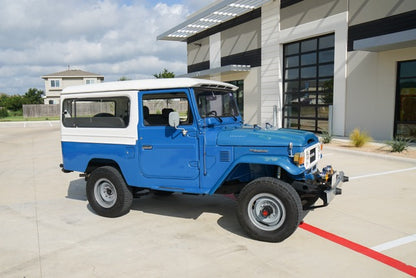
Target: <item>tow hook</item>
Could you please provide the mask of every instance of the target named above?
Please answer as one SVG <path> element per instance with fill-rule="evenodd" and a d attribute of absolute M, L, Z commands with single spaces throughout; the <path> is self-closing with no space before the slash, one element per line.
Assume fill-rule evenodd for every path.
<path fill-rule="evenodd" d="M 342 189 L 340 188 L 336 188 L 335 191 L 335 195 L 341 195 L 342 193 Z"/>

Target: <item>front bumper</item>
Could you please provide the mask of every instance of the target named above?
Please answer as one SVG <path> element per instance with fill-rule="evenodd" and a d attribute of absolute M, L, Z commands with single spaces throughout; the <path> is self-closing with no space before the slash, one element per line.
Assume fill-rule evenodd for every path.
<path fill-rule="evenodd" d="M 330 188 L 326 190 L 321 194 L 320 198 L 323 200 L 324 204 L 319 206 L 311 207 L 313 208 L 326 206 L 334 199 L 336 195 L 338 195 L 342 194 L 342 190 L 340 187 L 344 182 L 348 182 L 349 178 L 345 176 L 343 171 L 338 172 L 340 173 L 334 173 L 331 178 L 331 183 Z M 334 176 L 335 174 L 335 178 L 334 180 Z"/>
<path fill-rule="evenodd" d="M 303 181 L 294 181 L 292 184 L 295 189 L 299 194 L 302 200 L 303 208 L 304 210 L 308 210 L 327 206 L 336 196 L 342 194 L 342 190 L 340 187 L 344 182 L 348 182 L 349 178 L 345 175 L 343 171 L 337 172 L 333 170 L 331 166 L 327 166 L 321 172 L 317 171 L 313 176 L 314 176 L 313 180 Z M 322 204 L 315 204 L 319 198 L 322 200 Z"/>

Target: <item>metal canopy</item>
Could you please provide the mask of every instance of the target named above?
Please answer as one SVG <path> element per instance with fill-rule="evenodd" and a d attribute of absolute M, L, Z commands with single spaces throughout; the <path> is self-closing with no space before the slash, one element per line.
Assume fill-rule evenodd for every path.
<path fill-rule="evenodd" d="M 192 16 L 182 23 L 158 36 L 157 40 L 186 41 L 186 39 L 198 33 L 202 32 L 215 26 L 251 11 L 258 8 L 271 0 L 224 0 L 215 3 L 206 9 Z"/>
<path fill-rule="evenodd" d="M 207 76 L 213 76 L 224 73 L 242 72 L 246 72 L 250 71 L 251 67 L 250 65 L 229 65 L 225 66 L 216 68 L 199 71 L 194 72 L 178 76 L 181 77 L 200 78 L 204 78 Z"/>

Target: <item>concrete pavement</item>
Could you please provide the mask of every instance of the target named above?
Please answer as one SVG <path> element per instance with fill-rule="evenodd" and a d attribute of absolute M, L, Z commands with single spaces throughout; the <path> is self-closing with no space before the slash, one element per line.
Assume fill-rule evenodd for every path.
<path fill-rule="evenodd" d="M 169 197 L 161 197 L 150 195 L 135 199 L 130 213 L 120 218 L 110 219 L 97 216 L 90 208 L 86 200 L 85 183 L 76 173 L 63 174 L 57 165 L 61 164 L 59 123 L 55 122 L 21 124 L 0 124 L 0 273 L 1 277 L 278 277 L 411 277 L 404 272 L 302 229 L 298 230 L 284 242 L 275 244 L 256 241 L 246 237 L 235 218 L 235 200 L 222 196 L 203 197 L 175 194 Z M 372 155 L 342 152 L 334 148 L 326 148 L 320 167 L 331 164 L 337 169 L 343 170 L 352 180 L 344 185 L 343 195 L 337 197 L 328 207 L 310 212 L 304 219 L 306 223 L 370 248 L 397 240 L 416 235 L 416 160 L 386 159 Z M 406 243 L 392 245 L 380 253 L 406 264 L 416 266 L 416 240 Z"/>

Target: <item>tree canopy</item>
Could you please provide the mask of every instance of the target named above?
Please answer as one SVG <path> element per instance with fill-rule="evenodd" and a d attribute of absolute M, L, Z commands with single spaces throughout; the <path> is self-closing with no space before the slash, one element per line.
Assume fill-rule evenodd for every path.
<path fill-rule="evenodd" d="M 31 88 L 23 95 L 11 95 L 1 94 L 0 97 L 0 106 L 9 110 L 16 111 L 21 110 L 23 105 L 26 104 L 42 104 L 43 100 L 42 96 L 44 95 L 44 91 L 35 88 Z"/>
<path fill-rule="evenodd" d="M 162 72 L 152 75 L 157 78 L 174 78 L 175 76 L 176 75 L 172 72 L 169 72 L 165 67 Z"/>

